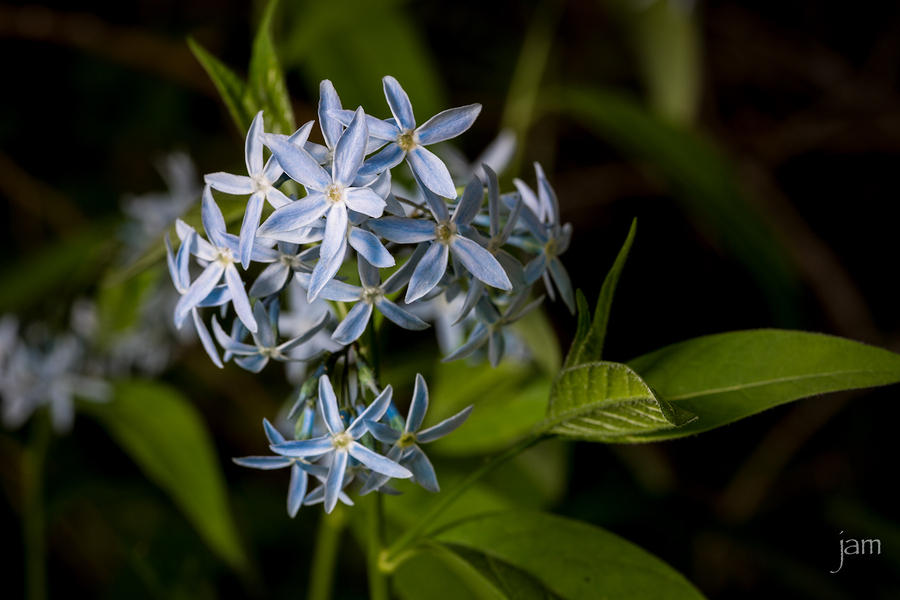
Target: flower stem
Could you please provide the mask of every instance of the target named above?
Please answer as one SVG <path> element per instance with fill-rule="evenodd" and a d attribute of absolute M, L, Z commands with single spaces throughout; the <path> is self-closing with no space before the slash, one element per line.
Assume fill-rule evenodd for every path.
<path fill-rule="evenodd" d="M 382 543 L 383 535 L 383 499 L 381 494 L 377 492 L 372 494 L 368 502 L 369 514 L 367 520 L 367 536 L 368 540 L 367 563 L 370 600 L 389 600 L 388 583 L 385 571 L 381 569 L 380 559 L 383 549 Z"/>
<path fill-rule="evenodd" d="M 476 482 L 497 467 L 542 440 L 545 436 L 545 432 L 536 432 L 523 439 L 500 454 L 494 456 L 477 469 L 469 474 L 461 483 L 440 498 L 415 525 L 411 527 L 388 548 L 382 554 L 378 564 L 383 572 L 391 572 L 411 554 L 403 551 L 417 542 L 426 534 L 426 530 L 434 523 L 435 519 Z"/>
<path fill-rule="evenodd" d="M 45 523 L 42 498 L 45 460 L 50 440 L 50 429 L 46 415 L 36 414 L 33 420 L 33 432 L 29 447 L 24 450 L 22 457 L 23 530 L 25 553 L 25 577 L 26 599 L 31 600 L 44 600 L 47 596 L 46 581 L 46 570 Z"/>
<path fill-rule="evenodd" d="M 331 514 L 323 514 L 319 524 L 310 573 L 310 581 L 307 596 L 308 600 L 329 600 L 331 596 L 336 561 L 339 548 L 341 535 L 346 525 L 346 514 L 339 504 Z"/>

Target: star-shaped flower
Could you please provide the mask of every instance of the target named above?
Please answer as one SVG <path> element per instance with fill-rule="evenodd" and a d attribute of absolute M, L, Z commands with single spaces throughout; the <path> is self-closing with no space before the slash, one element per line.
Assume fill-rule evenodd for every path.
<path fill-rule="evenodd" d="M 388 425 L 370 420 L 366 422 L 366 426 L 376 439 L 392 446 L 386 457 L 401 463 L 412 471 L 414 481 L 429 491 L 438 493 L 439 487 L 433 466 L 418 444 L 431 442 L 447 435 L 463 424 L 473 409 L 472 404 L 454 415 L 429 428 L 419 431 L 427 411 L 429 401 L 427 385 L 421 374 L 417 374 L 412 399 L 406 421 L 401 431 Z M 372 476 L 361 491 L 363 493 L 377 489 L 386 482 L 388 477 L 382 476 Z"/>
<path fill-rule="evenodd" d="M 386 410 L 391 401 L 392 389 L 389 385 L 378 395 L 368 407 L 364 410 L 346 427 L 341 417 L 333 387 L 327 375 L 322 375 L 319 380 L 319 408 L 327 430 L 326 434 L 317 438 L 274 444 L 271 447 L 274 452 L 286 456 L 301 458 L 308 458 L 329 455 L 331 463 L 324 487 L 324 502 L 326 512 L 330 513 L 337 502 L 339 493 L 343 487 L 348 463 L 351 456 L 373 471 L 395 478 L 409 478 L 413 475 L 408 469 L 378 454 L 357 441 L 368 431 L 365 424 L 367 420 L 379 420 Z"/>
<path fill-rule="evenodd" d="M 258 326 L 258 332 L 251 334 L 255 345 L 247 344 L 227 335 L 213 316 L 213 331 L 220 345 L 228 352 L 239 357 L 234 360 L 239 366 L 253 373 L 258 373 L 263 369 L 270 359 L 286 362 L 292 359 L 287 355 L 290 351 L 306 342 L 316 335 L 330 320 L 330 314 L 323 315 L 318 322 L 301 335 L 280 344 L 277 343 L 278 302 L 271 302 L 271 309 L 267 312 L 261 300 L 253 306 L 253 314 Z"/>
<path fill-rule="evenodd" d="M 492 366 L 497 366 L 502 359 L 505 349 L 505 340 L 503 336 L 503 328 L 520 319 L 540 304 L 543 300 L 543 296 L 527 304 L 529 290 L 526 289 L 513 299 L 501 315 L 491 301 L 485 296 L 481 298 L 476 306 L 476 315 L 479 320 L 465 343 L 443 359 L 443 362 L 448 362 L 469 356 L 488 342 L 488 356 Z"/>
<path fill-rule="evenodd" d="M 386 280 L 382 284 L 377 268 L 372 265 L 361 255 L 358 259 L 358 270 L 362 286 L 357 286 L 334 280 L 327 283 L 322 290 L 321 297 L 329 300 L 356 303 L 333 333 L 332 338 L 339 343 L 347 345 L 359 338 L 365 329 L 375 307 L 388 319 L 403 328 L 414 330 L 421 330 L 427 328 L 428 324 L 385 297 L 390 294 L 399 290 L 409 279 L 411 268 L 417 258 L 412 258 Z M 302 286 L 308 277 L 300 275 L 298 279 Z"/>
<path fill-rule="evenodd" d="M 175 318 L 176 324 L 180 323 L 192 309 L 205 300 L 224 277 L 236 313 L 248 330 L 256 333 L 257 325 L 253 316 L 246 290 L 235 265 L 235 253 L 238 249 L 239 241 L 237 237 L 227 232 L 224 217 L 212 197 L 210 187 L 206 186 L 203 191 L 201 215 L 204 228 L 209 238 L 209 242 L 195 235 L 189 245 L 190 252 L 206 263 L 204 270 L 190 285 L 175 306 Z M 261 262 L 270 262 L 277 259 L 277 252 L 258 243 L 253 244 L 251 258 Z M 193 229 L 181 222 L 179 227 L 182 231 Z"/>
<path fill-rule="evenodd" d="M 283 173 L 282 168 L 273 156 L 263 163 L 263 111 L 259 111 L 251 123 L 245 142 L 245 160 L 248 176 L 237 175 L 221 172 L 209 174 L 204 177 L 205 183 L 214 189 L 225 193 L 239 195 L 250 194 L 243 220 L 240 233 L 239 255 L 242 266 L 246 269 L 250 264 L 253 245 L 260 219 L 264 198 L 275 208 L 288 204 L 291 200 L 274 186 Z M 285 143 L 300 146 L 305 144 L 314 122 L 309 121 L 289 137 L 285 136 Z"/>
<path fill-rule="evenodd" d="M 250 456 L 231 459 L 240 466 L 265 470 L 271 470 L 291 467 L 291 473 L 287 501 L 287 511 L 290 517 L 295 517 L 304 501 L 308 485 L 308 473 L 318 477 L 325 477 L 328 471 L 325 467 L 312 464 L 299 458 L 276 455 L 272 456 Z M 286 442 L 285 438 L 267 419 L 263 419 L 263 423 L 265 434 L 270 444 L 282 444 Z"/>
<path fill-rule="evenodd" d="M 369 227 L 377 234 L 390 241 L 403 244 L 431 242 L 411 277 L 405 299 L 405 303 L 411 303 L 429 293 L 440 281 L 445 274 L 450 252 L 477 279 L 498 289 L 509 290 L 513 287 L 502 266 L 491 253 L 465 234 L 464 228 L 470 224 L 478 212 L 483 199 L 483 188 L 479 182 L 468 186 L 451 217 L 445 201 L 419 182 L 434 220 L 393 217 L 386 217 L 369 223 Z"/>
<path fill-rule="evenodd" d="M 260 227 L 259 235 L 270 235 L 293 230 L 309 225 L 324 215 L 326 219 L 323 239 L 319 252 L 320 257 L 313 271 L 309 294 L 310 300 L 314 299 L 325 284 L 334 277 L 344 257 L 348 241 L 348 209 L 376 218 L 382 215 L 385 205 L 385 200 L 369 187 L 352 187 L 363 160 L 368 136 L 364 111 L 359 108 L 350 124 L 337 142 L 332 169 L 330 174 L 305 150 L 273 136 L 266 136 L 265 141 L 288 175 L 310 191 L 307 196 L 277 209 Z"/>
<path fill-rule="evenodd" d="M 451 139 L 466 131 L 474 122 L 481 110 L 481 105 L 477 103 L 442 111 L 417 127 L 410 99 L 398 81 L 393 76 L 384 76 L 383 81 L 384 93 L 394 119 L 383 121 L 370 116 L 368 120 L 368 133 L 372 138 L 389 142 L 385 148 L 366 162 L 360 172 L 364 175 L 380 173 L 397 165 L 405 159 L 413 172 L 432 192 L 451 199 L 457 196 L 452 178 L 444 162 L 424 147 Z M 348 123 L 352 117 L 352 112 L 344 110 L 333 112 L 343 123 Z"/>

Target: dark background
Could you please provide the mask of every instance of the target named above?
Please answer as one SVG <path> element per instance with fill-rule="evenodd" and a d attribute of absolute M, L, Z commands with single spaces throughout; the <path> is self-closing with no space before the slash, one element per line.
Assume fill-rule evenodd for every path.
<path fill-rule="evenodd" d="M 650 158 L 562 113 L 537 114 L 530 122 L 521 164 L 542 160 L 559 194 L 563 218 L 574 223 L 574 243 L 564 258 L 575 285 L 593 299 L 633 217 L 640 221 L 637 241 L 617 295 L 609 338 L 610 359 L 625 360 L 670 342 L 717 331 L 772 326 L 824 331 L 900 350 L 895 207 L 900 189 L 896 166 L 900 157 L 900 11 L 895 3 L 735 2 L 700 2 L 694 9 L 699 45 L 699 99 L 694 116 L 669 119 L 673 127 L 705 140 L 728 162 L 740 197 L 785 259 L 787 284 L 772 283 L 750 254 L 732 252 L 733 232 L 687 200 Z M 896 598 L 900 568 L 896 447 L 897 387 L 808 399 L 695 438 L 636 447 L 571 446 L 568 492 L 549 509 L 608 528 L 654 553 L 683 573 L 711 598 Z M 162 189 L 153 161 L 176 148 L 188 151 L 203 173 L 239 165 L 242 139 L 183 40 L 189 33 L 239 73 L 245 70 L 259 5 L 188 0 L 178 2 L 130 2 L 108 7 L 66 4 L 0 5 L 0 52 L 4 85 L 0 98 L 0 258 L 3 269 L 97 220 L 117 217 L 123 194 Z M 302 596 L 317 511 L 289 522 L 283 513 L 284 479 L 224 466 L 240 528 L 261 573 L 260 583 L 246 588 L 210 554 L 182 516 L 93 422 L 80 418 L 74 433 L 54 442 L 47 486 L 50 596 L 149 597 Z M 387 2 L 427 52 L 441 107 L 480 101 L 485 111 L 460 144 L 474 157 L 500 127 L 511 79 L 534 19 L 547 19 L 551 47 L 540 90 L 590 85 L 627 94 L 643 106 L 648 98 L 629 19 L 612 3 L 571 1 L 563 5 L 461 1 L 450 3 Z M 204 380 L 201 367 L 166 375 L 197 398 L 223 457 L 257 451 L 258 417 L 273 412 L 281 396 L 259 390 L 283 384 L 270 372 L 257 382 L 230 368 L 230 394 Z M 27 434 L 18 431 L 0 436 L 0 520 L 5 542 L 3 597 L 21 596 L 20 511 L 15 457 Z M 299 121 L 312 117 L 322 63 L 284 59 Z M 365 594 L 362 555 L 349 540 L 339 570 L 338 598 Z M 881 538 L 883 556 L 857 558 L 834 576 L 840 536 Z M 60 318 L 69 289 L 21 309 L 22 318 Z M 575 322 L 558 303 L 547 308 L 564 348 Z M 351 24 L 315 47 L 319 54 L 350 43 L 359 24 Z M 381 71 L 353 82 L 369 97 L 379 94 Z M 277 19 L 276 40 L 289 39 L 292 18 Z M 338 74 L 333 76 L 347 106 L 366 100 L 340 86 Z M 200 365 L 204 358 L 198 350 L 186 359 Z"/>

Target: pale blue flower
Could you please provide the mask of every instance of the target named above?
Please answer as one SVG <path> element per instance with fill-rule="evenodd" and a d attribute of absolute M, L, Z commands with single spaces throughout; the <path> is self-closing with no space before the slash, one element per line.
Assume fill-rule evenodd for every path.
<path fill-rule="evenodd" d="M 246 269 L 251 261 L 252 249 L 262 210 L 264 199 L 276 209 L 289 203 L 290 199 L 274 186 L 283 172 L 277 160 L 272 156 L 263 164 L 263 111 L 259 111 L 251 123 L 245 142 L 245 160 L 248 176 L 237 175 L 221 172 L 209 174 L 204 177 L 205 183 L 214 189 L 225 193 L 239 195 L 250 194 L 240 232 L 239 256 L 242 266 Z M 311 120 L 290 136 L 283 136 L 284 143 L 301 147 L 305 144 L 313 124 Z"/>
<path fill-rule="evenodd" d="M 386 318 L 403 328 L 413 330 L 421 330 L 427 328 L 428 324 L 409 312 L 401 308 L 386 297 L 402 288 L 408 280 L 416 259 L 411 259 L 382 283 L 377 268 L 360 256 L 358 260 L 358 270 L 362 286 L 357 286 L 334 280 L 329 282 L 322 288 L 321 297 L 328 300 L 356 303 L 333 333 L 332 338 L 340 344 L 347 345 L 359 338 L 365 329 L 371 317 L 374 307 L 378 309 Z M 303 286 L 308 276 L 299 275 L 298 279 Z"/>
<path fill-rule="evenodd" d="M 523 182 L 517 178 L 514 182 L 525 205 L 521 213 L 521 220 L 540 245 L 539 254 L 526 265 L 524 273 L 526 283 L 530 285 L 542 276 L 551 299 L 555 299 L 552 281 L 569 310 L 574 313 L 575 309 L 574 293 L 568 273 L 558 257 L 568 249 L 572 233 L 571 224 L 560 225 L 558 200 L 539 163 L 534 163 L 538 189 L 537 195 Z"/>
<path fill-rule="evenodd" d="M 312 268 L 306 261 L 318 256 L 318 248 L 314 247 L 301 252 L 299 250 L 299 245 L 294 243 L 278 242 L 277 247 L 278 258 L 264 269 L 254 282 L 249 291 L 251 297 L 262 298 L 279 293 L 285 287 L 292 272 L 311 272 Z"/>
<path fill-rule="evenodd" d="M 367 216 L 376 218 L 381 216 L 385 207 L 385 200 L 369 187 L 353 187 L 353 183 L 362 164 L 368 136 L 364 111 L 359 107 L 353 120 L 337 142 L 334 161 L 330 174 L 306 151 L 273 136 L 266 136 L 265 141 L 289 176 L 306 187 L 309 192 L 307 196 L 277 209 L 260 228 L 260 234 L 270 235 L 293 230 L 309 225 L 325 215 L 326 223 L 318 261 L 313 271 L 311 283 L 308 291 L 310 300 L 314 299 L 325 284 L 334 277 L 344 258 L 348 241 L 348 208 Z M 364 235 L 357 234 L 360 246 L 370 246 L 373 241 Z"/>
<path fill-rule="evenodd" d="M 330 322 L 330 315 L 326 313 L 319 321 L 301 335 L 279 344 L 277 343 L 278 302 L 272 302 L 268 312 L 261 301 L 253 305 L 253 314 L 258 326 L 257 332 L 251 334 L 255 345 L 243 343 L 240 339 L 228 336 L 220 326 L 217 319 L 213 318 L 213 332 L 220 345 L 229 353 L 238 357 L 234 361 L 241 367 L 251 372 L 258 373 L 263 369 L 270 359 L 285 362 L 292 360 L 287 353 L 308 341 Z"/>
<path fill-rule="evenodd" d="M 339 493 L 344 486 L 347 467 L 351 456 L 373 471 L 395 478 L 412 478 L 412 473 L 404 467 L 378 454 L 357 441 L 368 431 L 365 424 L 367 420 L 379 420 L 386 410 L 391 400 L 392 388 L 388 386 L 346 427 L 342 419 L 333 388 L 327 375 L 322 375 L 319 380 L 319 409 L 327 430 L 326 434 L 318 438 L 274 444 L 271 447 L 274 452 L 286 456 L 301 458 L 328 457 L 331 461 L 327 478 L 324 485 L 324 503 L 326 512 L 330 513 L 337 502 Z"/>
<path fill-rule="evenodd" d="M 503 328 L 522 318 L 542 302 L 542 296 L 528 304 L 528 290 L 524 290 L 509 303 L 502 315 L 487 297 L 482 297 L 476 306 L 476 315 L 479 320 L 466 342 L 449 355 L 444 358 L 442 362 L 448 362 L 469 356 L 484 345 L 488 343 L 488 356 L 491 364 L 496 367 L 502 359 L 505 352 L 505 340 L 503 334 Z"/>
<path fill-rule="evenodd" d="M 290 517 L 295 517 L 304 501 L 308 485 L 308 473 L 320 477 L 325 477 L 328 471 L 325 467 L 312 464 L 300 458 L 276 455 L 272 456 L 250 456 L 231 459 L 240 466 L 265 470 L 272 470 L 290 467 L 291 471 L 287 502 L 287 511 Z M 270 445 L 286 443 L 285 437 L 265 418 L 263 424 L 265 433 Z"/>
<path fill-rule="evenodd" d="M 204 270 L 190 285 L 175 306 L 175 319 L 176 325 L 180 324 L 191 310 L 206 300 L 223 278 L 230 293 L 232 303 L 239 318 L 250 332 L 256 332 L 257 327 L 243 282 L 235 266 L 235 253 L 238 249 L 239 241 L 237 237 L 227 232 L 224 217 L 212 197 L 209 186 L 205 186 L 203 194 L 201 214 L 204 228 L 210 241 L 207 241 L 198 236 L 190 236 L 189 251 L 206 263 Z M 255 241 L 251 255 L 252 259 L 262 262 L 270 262 L 277 259 L 277 252 Z M 194 230 L 187 225 L 180 221 L 177 225 L 182 232 Z"/>
<path fill-rule="evenodd" d="M 332 164 L 337 144 L 344 129 L 344 125 L 335 115 L 342 111 L 341 101 L 331 81 L 326 79 L 320 82 L 320 97 L 317 111 L 320 128 L 325 142 L 325 146 L 312 142 L 306 142 L 304 147 L 319 164 L 326 166 Z M 369 137 L 365 154 L 367 155 L 383 146 L 387 142 Z"/>
<path fill-rule="evenodd" d="M 479 211 L 483 198 L 483 189 L 479 181 L 475 180 L 466 189 L 451 217 L 445 201 L 419 182 L 434 220 L 388 217 L 369 222 L 369 227 L 377 234 L 392 242 L 405 244 L 431 242 L 412 275 L 405 299 L 406 303 L 411 303 L 432 291 L 442 279 L 446 271 L 450 252 L 475 278 L 493 287 L 511 291 L 512 285 L 502 266 L 490 252 L 466 235 L 465 230 Z"/>
<path fill-rule="evenodd" d="M 20 427 L 38 408 L 45 407 L 49 409 L 52 425 L 56 431 L 65 432 L 71 429 L 75 412 L 74 397 L 99 402 L 109 401 L 111 389 L 107 381 L 82 373 L 85 352 L 83 345 L 74 335 L 68 334 L 51 338 L 43 352 L 16 337 L 14 329 L 15 323 L 8 320 L 5 325 L 3 355 L 0 359 L 0 395 L 3 423 L 10 428 Z"/>
<path fill-rule="evenodd" d="M 405 159 L 413 173 L 434 193 L 449 198 L 456 198 L 456 190 L 451 176 L 443 161 L 424 147 L 454 138 L 466 131 L 474 122 L 482 108 L 480 104 L 472 104 L 442 111 L 417 127 L 409 97 L 395 78 L 386 75 L 383 79 L 384 94 L 394 119 L 384 121 L 368 116 L 368 133 L 370 137 L 388 142 L 387 146 L 367 161 L 361 170 L 361 174 L 375 174 L 394 167 Z M 335 116 L 346 124 L 354 117 L 350 111 L 333 111 Z"/>
<path fill-rule="evenodd" d="M 420 431 L 428 406 L 429 401 L 427 385 L 421 374 L 416 374 L 413 396 L 407 418 L 401 429 L 371 420 L 366 420 L 366 426 L 376 439 L 391 446 L 386 457 L 408 468 L 413 474 L 413 480 L 427 490 L 433 492 L 439 492 L 439 487 L 433 466 L 418 444 L 429 443 L 447 435 L 463 424 L 473 409 L 472 404 L 454 415 L 429 428 Z M 378 488 L 389 479 L 382 475 L 371 477 L 360 492 L 363 494 Z"/>
<path fill-rule="evenodd" d="M 189 271 L 190 248 L 196 244 L 196 232 L 190 227 L 182 240 L 177 255 L 173 255 L 171 244 L 168 234 L 164 236 L 168 269 L 175 288 L 178 293 L 184 295 L 191 286 Z M 214 287 L 207 296 L 189 310 L 197 334 L 205 351 L 216 366 L 222 369 L 223 365 L 210 334 L 198 311 L 198 307 L 215 306 L 220 306 L 227 303 L 231 300 L 231 295 L 227 285 L 223 284 Z M 175 326 L 181 328 L 183 321 L 176 318 Z"/>

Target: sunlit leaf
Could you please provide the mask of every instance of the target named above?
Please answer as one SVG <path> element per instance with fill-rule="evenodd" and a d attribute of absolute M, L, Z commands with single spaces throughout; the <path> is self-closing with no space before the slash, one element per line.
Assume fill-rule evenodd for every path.
<path fill-rule="evenodd" d="M 213 82 L 228 110 L 239 132 L 243 135 L 250 123 L 255 113 L 259 110 L 256 103 L 247 94 L 247 86 L 241 78 L 189 36 L 187 42 L 194 55 L 203 67 Z"/>
<path fill-rule="evenodd" d="M 295 122 L 290 98 L 286 87 L 284 75 L 272 38 L 272 20 L 278 4 L 278 0 L 269 0 L 260 22 L 253 46 L 249 69 L 248 84 L 246 92 L 252 99 L 253 103 L 265 111 L 266 131 L 287 134 L 293 132 Z"/>
<path fill-rule="evenodd" d="M 696 420 L 678 429 L 649 432 L 635 436 L 636 441 L 651 441 L 681 437 L 715 428 L 787 402 L 823 393 L 900 383 L 900 355 L 880 348 L 832 336 L 795 331 L 773 330 L 751 330 L 700 337 L 666 347 L 633 360 L 628 364 L 664 399 L 673 406 L 696 415 Z"/>
<path fill-rule="evenodd" d="M 703 597 L 684 577 L 655 557 L 623 539 L 592 525 L 543 513 L 515 510 L 473 517 L 451 526 L 432 536 L 435 540 L 453 549 L 457 547 L 481 554 L 485 559 L 522 572 L 558 597 L 583 600 L 617 598 L 642 599 L 699 599 Z M 527 580 L 516 577 L 518 583 Z"/>

